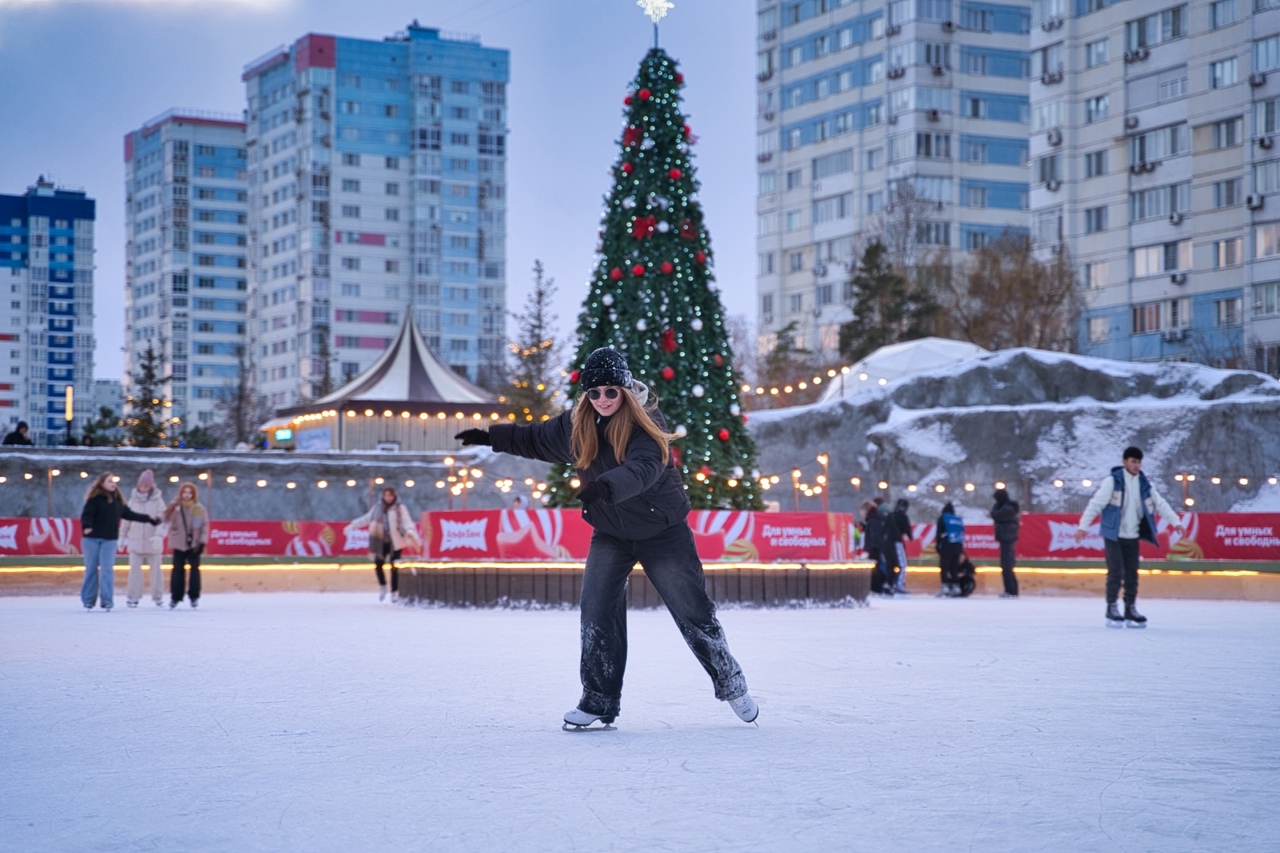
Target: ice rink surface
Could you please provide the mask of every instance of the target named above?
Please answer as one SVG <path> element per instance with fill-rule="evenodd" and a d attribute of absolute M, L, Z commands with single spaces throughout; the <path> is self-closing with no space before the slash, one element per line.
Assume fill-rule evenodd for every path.
<path fill-rule="evenodd" d="M 759 727 L 743 725 L 713 691 L 664 610 L 630 613 L 630 661 L 617 732 L 561 732 L 558 719 L 578 698 L 576 612 L 422 610 L 377 603 L 373 594 L 210 594 L 199 608 L 84 611 L 75 597 L 0 598 L 0 850 L 7 851 L 722 851 L 1276 851 L 1280 838 L 1280 603 L 1140 601 L 1152 624 L 1146 631 L 1106 629 L 1100 599 L 875 600 L 867 610 L 721 610 L 722 621 L 761 708 Z"/>

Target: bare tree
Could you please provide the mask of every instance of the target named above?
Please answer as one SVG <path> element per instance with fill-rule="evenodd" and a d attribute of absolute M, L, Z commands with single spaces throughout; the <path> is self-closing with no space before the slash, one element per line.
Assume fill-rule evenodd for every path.
<path fill-rule="evenodd" d="M 950 227 L 946 221 L 937 217 L 944 203 L 920 196 L 911 178 L 904 178 L 897 181 L 888 195 L 885 207 L 871 221 L 871 233 L 861 235 L 864 246 L 875 240 L 884 245 L 889 266 L 901 274 L 909 276 L 923 264 L 937 264 L 941 251 L 929 231 L 936 225 Z"/>
<path fill-rule="evenodd" d="M 243 443 L 251 445 L 256 444 L 257 428 L 273 416 L 273 411 L 265 398 L 257 393 L 253 379 L 254 367 L 252 356 L 244 345 L 237 349 L 238 362 L 236 383 L 223 389 L 218 408 L 219 419 L 209 427 L 209 431 L 222 445 L 233 446 Z"/>

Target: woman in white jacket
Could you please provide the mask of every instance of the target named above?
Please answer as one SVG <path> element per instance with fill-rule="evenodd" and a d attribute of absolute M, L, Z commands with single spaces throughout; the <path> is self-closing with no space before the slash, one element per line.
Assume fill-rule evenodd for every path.
<path fill-rule="evenodd" d="M 375 571 L 380 588 L 379 601 L 385 599 L 387 590 L 386 580 L 383 569 L 384 564 L 390 564 L 392 602 L 398 600 L 398 569 L 395 564 L 405 549 L 412 546 L 421 548 L 421 541 L 415 524 L 407 508 L 399 502 L 395 488 L 385 488 L 379 501 L 366 513 L 350 522 L 344 532 L 368 527 L 369 533 L 369 551 L 375 563 Z"/>
<path fill-rule="evenodd" d="M 152 597 L 156 606 L 162 606 L 164 589 L 162 565 L 162 558 L 167 527 L 163 524 L 155 525 L 126 519 L 121 523 L 120 536 L 127 542 L 130 566 L 126 592 L 127 603 L 130 608 L 137 608 L 143 593 L 143 577 L 142 568 L 144 561 L 149 565 Z M 158 519 L 163 516 L 165 505 L 161 492 L 156 485 L 153 472 L 149 469 L 142 472 L 127 504 L 131 511 Z"/>

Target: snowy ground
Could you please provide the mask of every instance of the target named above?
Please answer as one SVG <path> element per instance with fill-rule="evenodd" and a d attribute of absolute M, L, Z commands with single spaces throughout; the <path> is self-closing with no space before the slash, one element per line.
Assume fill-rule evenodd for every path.
<path fill-rule="evenodd" d="M 0 598 L 0 851 L 835 851 L 1094 851 L 1275 850 L 1280 842 L 1280 603 L 1145 601 L 1151 629 L 1107 630 L 1101 601 L 1082 599 L 891 600 L 860 610 L 723 610 L 721 616 L 761 708 L 760 727 L 743 725 L 719 702 L 664 612 L 631 613 L 631 656 L 619 732 L 562 733 L 558 717 L 577 700 L 575 612 L 432 611 L 377 605 L 370 594 L 209 594 L 199 610 L 83 611 L 74 597 Z"/>

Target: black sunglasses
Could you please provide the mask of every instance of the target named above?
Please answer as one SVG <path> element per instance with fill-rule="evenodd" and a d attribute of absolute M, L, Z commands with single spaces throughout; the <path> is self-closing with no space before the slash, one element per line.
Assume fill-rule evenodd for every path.
<path fill-rule="evenodd" d="M 599 400 L 602 394 L 608 399 L 612 400 L 618 398 L 620 393 L 619 389 L 614 387 L 610 387 L 603 390 L 597 388 L 593 388 L 587 391 L 587 395 L 590 400 Z"/>

